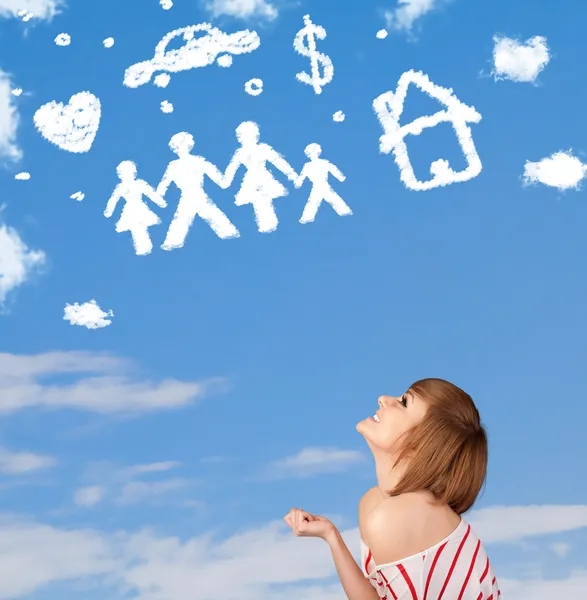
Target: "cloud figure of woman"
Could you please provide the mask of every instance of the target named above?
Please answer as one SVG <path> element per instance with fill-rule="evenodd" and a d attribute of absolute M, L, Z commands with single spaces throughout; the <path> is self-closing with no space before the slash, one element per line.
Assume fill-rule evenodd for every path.
<path fill-rule="evenodd" d="M 288 194 L 288 190 L 278 181 L 267 167 L 269 163 L 285 174 L 293 183 L 298 175 L 285 159 L 267 143 L 259 143 L 260 133 L 258 125 L 251 121 L 245 121 L 236 128 L 237 139 L 241 143 L 241 147 L 237 149 L 228 166 L 224 176 L 223 187 L 229 187 L 232 183 L 237 171 L 241 165 L 245 167 L 246 171 L 240 188 L 235 197 L 235 205 L 240 206 L 246 204 L 252 204 L 259 232 L 266 233 L 276 230 L 279 222 L 273 205 L 273 201 Z"/>
<path fill-rule="evenodd" d="M 146 196 L 163 209 L 168 205 L 162 198 L 148 183 L 141 179 L 137 179 L 137 169 L 134 162 L 125 159 L 117 167 L 117 173 L 121 181 L 116 187 L 108 202 L 103 214 L 107 218 L 111 217 L 119 200 L 124 199 L 125 203 L 120 217 L 116 225 L 116 232 L 130 231 L 136 255 L 145 255 L 150 253 L 153 247 L 148 230 L 152 226 L 161 223 L 159 216 L 149 208 L 142 198 Z"/>

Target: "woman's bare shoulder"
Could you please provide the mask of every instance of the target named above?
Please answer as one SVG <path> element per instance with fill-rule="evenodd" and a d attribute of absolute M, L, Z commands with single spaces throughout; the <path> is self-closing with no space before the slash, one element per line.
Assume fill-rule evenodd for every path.
<path fill-rule="evenodd" d="M 417 538 L 421 520 L 423 516 L 418 506 L 419 502 L 409 494 L 392 497 L 388 497 L 378 504 L 368 513 L 364 519 L 362 532 L 377 565 L 391 563 L 411 555 L 422 548 L 415 549 L 414 543 L 418 546 Z"/>
<path fill-rule="evenodd" d="M 362 497 L 359 503 L 359 525 L 365 519 L 366 515 L 373 511 L 373 509 L 384 499 L 378 487 L 374 486 L 367 491 Z"/>
<path fill-rule="evenodd" d="M 364 520 L 362 532 L 377 565 L 392 563 L 421 552 L 433 546 L 446 537 L 457 527 L 460 517 L 444 505 L 432 503 L 427 495 L 416 492 L 387 498 L 370 511 Z"/>
<path fill-rule="evenodd" d="M 391 497 L 389 496 L 383 497 L 380 492 L 378 501 L 373 501 L 373 503 L 366 512 L 365 525 L 370 530 L 378 530 L 382 528 L 386 530 L 391 527 L 395 530 L 399 524 L 405 521 L 407 517 L 414 513 L 414 504 L 406 494 Z"/>
<path fill-rule="evenodd" d="M 374 486 L 363 495 L 359 503 L 358 512 L 359 529 L 362 538 L 366 543 L 365 522 L 368 516 L 373 510 L 381 499 L 381 494 L 376 485 Z"/>

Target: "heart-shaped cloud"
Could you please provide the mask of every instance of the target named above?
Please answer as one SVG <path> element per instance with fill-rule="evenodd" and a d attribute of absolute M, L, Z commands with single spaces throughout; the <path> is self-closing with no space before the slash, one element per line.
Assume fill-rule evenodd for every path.
<path fill-rule="evenodd" d="M 91 147 L 99 127 L 101 112 L 100 100 L 90 92 L 84 91 L 72 96 L 66 105 L 52 101 L 40 107 L 34 114 L 34 124 L 43 137 L 60 148 L 69 152 L 80 153 L 89 151 Z"/>

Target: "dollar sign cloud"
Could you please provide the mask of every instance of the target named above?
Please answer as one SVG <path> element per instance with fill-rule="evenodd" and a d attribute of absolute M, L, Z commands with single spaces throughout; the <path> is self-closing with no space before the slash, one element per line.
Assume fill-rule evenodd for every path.
<path fill-rule="evenodd" d="M 322 40 L 326 38 L 326 30 L 322 27 L 313 23 L 310 18 L 310 15 L 304 15 L 304 26 L 296 35 L 294 42 L 294 48 L 300 55 L 309 57 L 311 64 L 311 76 L 305 72 L 297 73 L 296 78 L 301 82 L 312 86 L 316 94 L 321 94 L 323 86 L 330 82 L 333 78 L 334 70 L 332 62 L 328 56 L 317 51 L 316 46 L 316 38 Z M 319 73 L 322 66 L 323 74 Z M 307 45 L 303 42 L 307 39 Z"/>

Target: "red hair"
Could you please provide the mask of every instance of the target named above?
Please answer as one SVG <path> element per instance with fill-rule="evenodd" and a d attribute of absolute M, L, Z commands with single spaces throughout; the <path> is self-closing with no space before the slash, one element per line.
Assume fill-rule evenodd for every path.
<path fill-rule="evenodd" d="M 400 480 L 391 492 L 392 496 L 420 490 L 429 490 L 438 500 L 447 504 L 459 515 L 471 508 L 485 483 L 488 457 L 487 434 L 481 422 L 479 413 L 471 397 L 461 389 L 447 381 L 435 378 L 421 379 L 408 388 L 429 406 L 422 421 L 406 434 L 394 465 L 407 458 L 407 468 Z"/>

